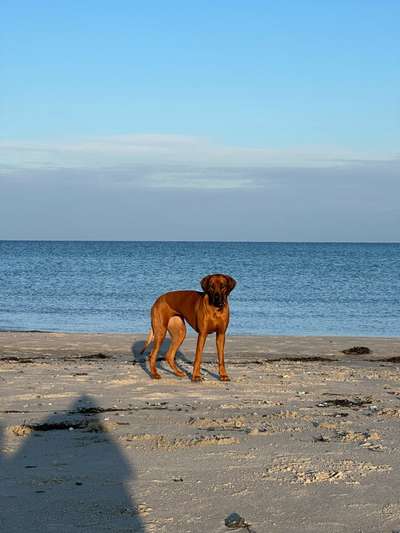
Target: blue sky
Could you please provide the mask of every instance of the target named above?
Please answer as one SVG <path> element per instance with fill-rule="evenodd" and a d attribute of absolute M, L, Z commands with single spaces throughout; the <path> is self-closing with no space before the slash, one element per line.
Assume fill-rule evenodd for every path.
<path fill-rule="evenodd" d="M 0 177 L 3 193 L 0 199 L 0 238 L 214 239 L 244 240 L 399 240 L 400 213 L 392 199 L 399 194 L 400 83 L 398 22 L 400 18 L 400 2 L 387 0 L 283 1 L 112 1 L 4 1 L 1 8 Z M 223 223 L 212 215 L 209 224 L 199 220 L 187 229 L 178 221 L 192 214 L 184 209 L 201 197 L 206 206 L 217 195 L 222 195 Z M 101 212 L 109 218 L 109 226 L 94 225 L 86 217 L 90 197 L 95 198 Z M 358 224 L 347 218 L 343 190 L 352 190 L 354 204 L 364 210 Z M 120 208 L 128 196 L 142 215 L 140 221 L 128 212 L 120 221 Z M 158 207 L 152 216 L 164 226 L 149 229 L 147 212 L 157 203 Z M 26 206 L 18 221 L 8 218 L 26 202 L 27 195 L 36 206 Z M 329 223 L 316 207 L 325 204 L 329 195 L 325 213 L 333 220 L 335 212 L 342 220 Z M 308 221 L 312 209 L 320 219 L 316 227 Z M 248 212 L 237 228 L 237 211 Z M 67 220 L 72 208 L 76 223 Z M 282 217 L 271 208 L 281 206 Z M 297 212 L 295 223 L 287 214 Z M 162 212 L 167 200 L 170 213 Z"/>

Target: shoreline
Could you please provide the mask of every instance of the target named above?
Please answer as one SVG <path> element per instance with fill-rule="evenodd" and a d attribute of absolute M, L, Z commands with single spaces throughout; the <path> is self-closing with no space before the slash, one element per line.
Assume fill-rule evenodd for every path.
<path fill-rule="evenodd" d="M 226 337 L 265 338 L 347 338 L 390 339 L 400 339 L 400 335 L 383 335 L 341 334 L 286 334 L 260 333 L 228 333 Z M 55 330 L 25 329 L 0 329 L 0 333 L 8 333 L 12 334 L 17 333 L 28 333 L 49 334 L 82 335 L 142 335 L 146 336 L 148 332 L 134 331 L 130 332 L 108 331 L 77 331 Z M 197 332 L 188 332 L 186 337 L 197 337 Z"/>
<path fill-rule="evenodd" d="M 400 335 L 377 335 L 355 334 L 332 334 L 326 333 L 322 334 L 284 334 L 262 333 L 230 333 L 228 332 L 226 337 L 261 338 L 344 338 L 348 339 L 351 338 L 358 339 L 362 338 L 369 339 L 400 339 Z M 14 329 L 0 328 L 0 334 L 8 333 L 9 334 L 21 333 L 54 334 L 77 335 L 129 335 L 133 336 L 142 335 L 146 336 L 148 331 L 148 330 L 142 332 L 140 331 L 124 332 L 116 331 L 77 331 L 55 330 L 25 329 Z M 186 338 L 197 337 L 197 333 L 193 331 L 189 331 L 186 336 Z"/>

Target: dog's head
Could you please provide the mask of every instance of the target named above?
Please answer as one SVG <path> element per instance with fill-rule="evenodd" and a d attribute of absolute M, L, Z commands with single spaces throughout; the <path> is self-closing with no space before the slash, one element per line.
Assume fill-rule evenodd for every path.
<path fill-rule="evenodd" d="M 208 295 L 210 303 L 214 306 L 218 308 L 222 309 L 227 302 L 227 298 L 229 294 L 234 288 L 236 286 L 236 282 L 231 276 L 223 274 L 213 274 L 205 277 L 201 280 L 201 286 L 204 292 Z"/>

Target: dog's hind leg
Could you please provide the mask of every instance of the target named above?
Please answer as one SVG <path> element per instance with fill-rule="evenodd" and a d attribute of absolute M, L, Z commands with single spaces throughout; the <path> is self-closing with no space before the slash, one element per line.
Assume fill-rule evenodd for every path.
<path fill-rule="evenodd" d="M 169 320 L 168 325 L 168 331 L 171 337 L 171 343 L 166 354 L 165 359 L 175 374 L 180 377 L 184 377 L 185 373 L 177 367 L 175 361 L 176 353 L 179 348 L 183 342 L 185 338 L 186 334 L 186 327 L 184 321 L 181 317 L 175 316 Z"/>

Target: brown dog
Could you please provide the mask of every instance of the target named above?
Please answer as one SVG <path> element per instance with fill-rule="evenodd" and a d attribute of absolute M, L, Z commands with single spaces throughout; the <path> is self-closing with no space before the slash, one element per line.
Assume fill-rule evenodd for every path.
<path fill-rule="evenodd" d="M 153 339 L 154 341 L 153 347 L 149 357 L 151 374 L 154 379 L 161 379 L 156 367 L 157 355 L 168 329 L 171 337 L 171 343 L 165 358 L 175 374 L 181 377 L 185 375 L 176 365 L 175 360 L 176 353 L 186 336 L 185 319 L 196 332 L 198 332 L 198 336 L 192 376 L 192 381 L 201 381 L 200 371 L 201 357 L 207 335 L 216 332 L 216 344 L 218 356 L 218 362 L 220 381 L 230 381 L 224 366 L 224 356 L 225 334 L 229 321 L 229 314 L 228 295 L 234 288 L 237 282 L 231 277 L 224 274 L 213 274 L 205 277 L 201 280 L 201 286 L 204 292 L 192 291 L 175 291 L 164 294 L 157 299 L 151 309 L 151 326 L 142 354 Z"/>

